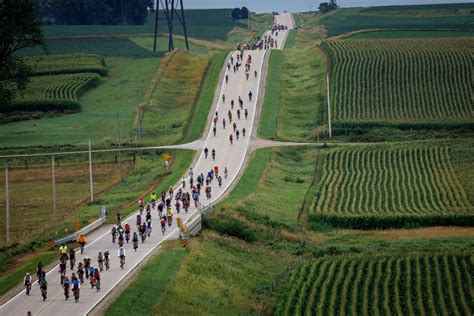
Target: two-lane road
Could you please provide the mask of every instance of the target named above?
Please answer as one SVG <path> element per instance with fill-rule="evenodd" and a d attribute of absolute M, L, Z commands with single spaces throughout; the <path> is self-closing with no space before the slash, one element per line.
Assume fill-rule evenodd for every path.
<path fill-rule="evenodd" d="M 222 187 L 218 187 L 217 181 L 212 182 L 212 198 L 207 200 L 203 189 L 200 202 L 205 205 L 213 202 L 225 192 L 236 178 L 241 168 L 248 149 L 255 116 L 256 103 L 261 92 L 260 82 L 266 51 L 262 50 L 244 51 L 243 65 L 235 74 L 232 69 L 226 72 L 230 81 L 222 84 L 217 105 L 211 110 L 218 113 L 217 135 L 213 137 L 212 122 L 208 125 L 208 133 L 204 143 L 209 150 L 209 157 L 205 159 L 203 151 L 194 167 L 194 178 L 201 173 L 205 174 L 215 166 L 219 166 L 221 175 L 225 167 L 229 168 L 228 178 L 223 180 Z M 173 225 L 167 229 L 165 235 L 161 233 L 157 212 L 152 211 L 153 231 L 150 238 L 146 239 L 145 243 L 140 243 L 137 253 L 133 251 L 131 243 L 125 245 L 127 255 L 124 269 L 120 269 L 117 254 L 118 246 L 111 243 L 110 226 L 104 227 L 88 236 L 90 242 L 86 247 L 84 255 L 77 254 L 76 262 L 82 261 L 85 255 L 91 256 L 93 266 L 97 266 L 97 253 L 108 250 L 111 254 L 111 269 L 101 273 L 101 290 L 97 292 L 91 289 L 87 282 L 81 287 L 79 303 L 75 303 L 72 298 L 65 302 L 62 288 L 60 284 L 60 277 L 56 267 L 47 273 L 48 289 L 48 299 L 43 303 L 38 285 L 34 283 L 31 295 L 27 296 L 23 291 L 0 307 L 0 315 L 26 315 L 29 310 L 34 315 L 84 315 L 90 311 L 132 270 L 159 245 L 166 239 L 177 238 L 176 216 L 186 220 L 198 210 L 192 206 L 188 213 L 175 214 Z M 227 116 L 229 109 L 240 132 L 240 140 L 237 140 L 234 133 L 234 143 L 230 144 L 228 136 L 234 132 Z M 276 17 L 276 23 L 292 27 L 292 19 L 290 14 L 282 14 Z M 288 31 L 280 31 L 276 37 L 278 48 L 283 47 Z M 245 74 L 245 63 L 250 53 L 252 57 L 250 77 L 247 81 Z M 238 99 L 240 95 L 244 102 L 241 118 L 237 120 Z M 127 220 L 135 231 L 135 214 Z M 212 160 L 210 153 L 212 149 L 216 149 L 216 161 Z M 250 90 L 254 94 L 251 102 L 247 96 Z M 226 118 L 227 124 L 224 130 L 222 124 L 222 118 Z M 236 103 L 231 111 L 230 102 L 232 98 Z M 242 128 L 246 128 L 246 137 L 242 136 Z M 244 109 L 248 109 L 248 119 L 244 115 Z M 226 98 L 225 103 L 221 100 L 223 94 Z M 72 271 L 68 269 L 67 274 L 69 277 Z M 255 69 L 258 75 L 255 79 L 254 74 Z M 189 192 L 189 182 L 185 189 Z M 232 54 L 236 60 L 237 52 Z"/>

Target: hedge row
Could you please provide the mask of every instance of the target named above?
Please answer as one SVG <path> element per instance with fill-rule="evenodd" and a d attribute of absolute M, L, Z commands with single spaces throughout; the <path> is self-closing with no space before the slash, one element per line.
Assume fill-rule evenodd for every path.
<path fill-rule="evenodd" d="M 66 74 L 87 73 L 96 73 L 100 75 L 101 76 L 105 76 L 108 74 L 108 70 L 104 67 L 83 67 L 79 68 L 59 69 L 40 70 L 36 71 L 33 72 L 33 76 L 54 75 Z"/>
<path fill-rule="evenodd" d="M 474 227 L 474 215 L 428 215 L 418 216 L 414 215 L 398 216 L 385 216 L 381 215 L 375 216 L 353 216 L 333 215 L 311 214 L 308 219 L 310 224 L 322 223 L 329 224 L 334 227 L 350 228 L 367 230 L 376 229 L 383 229 L 409 227 L 430 226 L 453 226 Z"/>

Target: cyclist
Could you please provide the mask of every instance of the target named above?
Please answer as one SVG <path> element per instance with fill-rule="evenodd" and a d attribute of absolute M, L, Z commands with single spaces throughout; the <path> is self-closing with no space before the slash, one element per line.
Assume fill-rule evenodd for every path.
<path fill-rule="evenodd" d="M 236 133 L 236 139 L 239 140 L 239 137 L 240 133 L 238 129 L 237 129 L 235 133 Z"/>
<path fill-rule="evenodd" d="M 130 238 L 130 234 L 131 228 L 129 224 L 127 222 L 124 227 L 125 231 L 126 242 L 128 243 Z"/>
<path fill-rule="evenodd" d="M 69 251 L 69 255 L 70 267 L 71 270 L 74 270 L 75 262 L 75 253 L 74 249 L 71 248 Z"/>
<path fill-rule="evenodd" d="M 41 262 L 39 262 L 37 266 L 37 269 L 36 276 L 37 274 L 38 284 L 41 279 L 43 275 L 43 266 Z"/>
<path fill-rule="evenodd" d="M 222 97 L 222 102 L 225 103 L 225 94 L 223 94 Z"/>
<path fill-rule="evenodd" d="M 225 167 L 224 170 L 224 179 L 227 179 L 228 173 L 227 167 Z"/>
<path fill-rule="evenodd" d="M 81 262 L 79 262 L 77 272 L 81 285 L 82 284 L 84 283 L 84 272 L 83 263 Z"/>
<path fill-rule="evenodd" d="M 216 153 L 215 149 L 212 149 L 212 159 L 215 160 Z"/>
<path fill-rule="evenodd" d="M 243 137 L 245 137 L 246 133 L 246 129 L 244 128 L 243 127 L 242 132 Z"/>
<path fill-rule="evenodd" d="M 117 231 L 115 226 L 113 226 L 111 230 L 112 240 L 112 241 L 115 245 L 115 242 Z"/>
<path fill-rule="evenodd" d="M 186 179 L 183 175 L 181 182 L 182 184 L 182 188 L 185 189 L 186 185 Z"/>
<path fill-rule="evenodd" d="M 123 267 L 125 263 L 126 253 L 124 248 L 123 247 L 120 247 L 119 251 L 118 249 L 118 256 L 120 259 L 120 265 L 123 270 Z"/>
<path fill-rule="evenodd" d="M 116 215 L 117 225 L 120 226 L 121 222 L 121 216 L 119 212 L 117 212 Z"/>
<path fill-rule="evenodd" d="M 229 140 L 232 146 L 233 142 L 233 136 L 231 133 L 229 136 Z"/>
<path fill-rule="evenodd" d="M 158 207 L 158 213 L 160 217 L 161 217 L 163 210 L 164 207 L 163 202 L 160 201 L 158 204 L 157 209 Z M 192 178 L 191 179 L 192 181 Z"/>
<path fill-rule="evenodd" d="M 87 278 L 89 278 L 89 270 L 91 262 L 91 261 L 90 257 L 86 256 L 83 260 L 84 264 L 83 266 L 86 277 Z"/>
<path fill-rule="evenodd" d="M 98 257 L 98 262 L 99 268 L 102 273 L 103 270 L 103 263 L 104 259 L 102 253 L 103 252 L 99 252 Z"/>
<path fill-rule="evenodd" d="M 227 84 L 229 79 L 229 78 L 227 74 L 226 73 L 225 80 Z"/>
<path fill-rule="evenodd" d="M 205 190 L 207 199 L 210 199 L 211 197 L 211 188 L 210 186 L 206 186 L 206 189 Z"/>
<path fill-rule="evenodd" d="M 73 272 L 72 281 L 72 290 L 74 294 L 75 302 L 78 302 L 79 298 L 80 290 L 80 285 L 81 281 L 76 278 L 75 277 Z"/>
<path fill-rule="evenodd" d="M 65 258 L 67 260 L 68 249 L 66 245 L 61 245 L 59 249 L 60 253 L 60 258 Z"/>
<path fill-rule="evenodd" d="M 41 292 L 43 299 L 43 301 L 45 301 L 47 297 L 47 283 L 46 278 L 42 278 L 39 282 Z"/>
<path fill-rule="evenodd" d="M 109 256 L 110 254 L 108 250 L 104 252 L 104 258 L 106 270 L 109 270 L 110 266 Z"/>
<path fill-rule="evenodd" d="M 167 214 L 168 226 L 171 226 L 172 223 L 173 211 L 171 207 L 169 210 L 168 208 Z"/>
<path fill-rule="evenodd" d="M 152 204 L 152 208 L 156 207 L 155 206 L 155 204 L 157 200 L 157 196 L 154 191 L 151 195 L 150 198 Z"/>
<path fill-rule="evenodd" d="M 247 107 L 244 112 L 245 119 L 247 119 L 248 116 L 248 112 Z"/>
<path fill-rule="evenodd" d="M 219 177 L 217 178 L 219 187 L 223 186 L 222 185 L 222 177 L 221 176 L 217 176 Z"/>
<path fill-rule="evenodd" d="M 150 237 L 152 229 L 152 223 L 151 218 L 147 220 L 147 227 L 148 237 Z"/>
<path fill-rule="evenodd" d="M 94 272 L 94 284 L 98 292 L 100 289 L 100 283 L 101 279 L 99 270 L 97 269 L 95 269 Z"/>
<path fill-rule="evenodd" d="M 193 198 L 195 206 L 195 207 L 199 206 L 197 204 L 199 201 L 200 194 L 199 191 L 197 191 L 193 193 Z"/>
<path fill-rule="evenodd" d="M 147 232 L 146 224 L 144 222 L 140 227 L 140 233 L 142 241 L 143 244 L 146 238 Z"/>
<path fill-rule="evenodd" d="M 141 212 L 142 212 L 144 208 L 144 204 L 143 199 L 139 199 L 138 202 L 138 206 L 141 214 Z"/>
<path fill-rule="evenodd" d="M 24 278 L 24 285 L 26 290 L 26 294 L 29 296 L 31 290 L 31 286 L 32 280 L 30 273 L 26 273 L 25 277 Z"/>
<path fill-rule="evenodd" d="M 140 227 L 141 223 L 141 215 L 139 214 L 137 214 L 136 219 L 136 223 L 137 227 Z"/>
<path fill-rule="evenodd" d="M 162 216 L 160 220 L 161 228 L 163 234 L 163 236 L 166 230 L 166 216 Z"/>
<path fill-rule="evenodd" d="M 215 138 L 217 131 L 217 129 L 215 125 L 213 128 L 213 135 Z"/>
<path fill-rule="evenodd" d="M 258 73 L 257 73 L 256 69 L 254 73 L 255 78 L 257 78 Z"/>
<path fill-rule="evenodd" d="M 69 280 L 68 276 L 66 276 L 64 277 L 63 286 L 65 298 L 65 300 L 68 300 L 69 298 L 69 293 L 70 285 L 71 281 Z"/>
<path fill-rule="evenodd" d="M 180 211 L 181 205 L 180 200 L 177 199 L 175 203 L 175 207 L 178 214 L 180 213 Z"/>
<path fill-rule="evenodd" d="M 205 158 L 207 159 L 208 153 L 208 149 L 206 146 L 204 149 Z"/>
<path fill-rule="evenodd" d="M 138 236 L 137 232 L 134 232 L 133 234 L 132 241 L 134 250 L 136 251 L 138 247 Z"/>
<path fill-rule="evenodd" d="M 85 245 L 87 241 L 85 236 L 81 234 L 78 238 L 77 241 L 80 246 L 81 251 L 81 255 L 83 253 Z"/>
<path fill-rule="evenodd" d="M 222 120 L 223 129 L 227 128 L 226 127 L 226 121 L 224 117 Z"/>
<path fill-rule="evenodd" d="M 59 265 L 60 275 L 61 276 L 60 280 L 60 284 L 62 284 L 66 273 L 67 267 L 66 260 L 63 259 L 65 258 L 62 258 Z"/>
<path fill-rule="evenodd" d="M 240 109 L 237 109 L 237 117 L 239 121 L 240 119 L 241 113 Z"/>
<path fill-rule="evenodd" d="M 249 91 L 248 97 L 249 95 L 249 100 L 252 101 L 252 94 L 253 96 L 252 91 Z"/>

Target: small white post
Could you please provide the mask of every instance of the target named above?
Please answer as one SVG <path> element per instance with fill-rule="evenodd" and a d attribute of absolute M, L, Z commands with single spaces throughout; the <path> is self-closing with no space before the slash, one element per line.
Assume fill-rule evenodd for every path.
<path fill-rule="evenodd" d="M 6 244 L 9 245 L 10 243 L 10 219 L 9 200 L 9 174 L 8 165 L 6 165 L 5 170 L 5 191 L 6 211 Z"/>
<path fill-rule="evenodd" d="M 329 76 L 329 72 L 327 75 L 327 94 L 328 112 L 328 118 L 329 134 L 329 138 L 332 138 L 332 133 L 331 120 L 330 103 L 330 89 Z"/>
<path fill-rule="evenodd" d="M 90 197 L 92 203 L 94 201 L 93 184 L 92 164 L 92 160 L 91 145 L 91 141 L 89 138 L 88 147 L 89 154 L 88 152 L 89 158 L 89 169 L 90 187 Z"/>

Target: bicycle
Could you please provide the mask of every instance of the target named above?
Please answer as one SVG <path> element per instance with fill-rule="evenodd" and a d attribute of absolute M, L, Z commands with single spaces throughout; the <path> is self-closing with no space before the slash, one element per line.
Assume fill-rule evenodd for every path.
<path fill-rule="evenodd" d="M 99 271 L 102 272 L 103 270 L 103 261 L 99 261 L 98 263 L 99 267 Z"/>
<path fill-rule="evenodd" d="M 64 286 L 64 292 L 65 300 L 67 301 L 69 298 L 69 286 Z"/>
<path fill-rule="evenodd" d="M 26 294 L 28 296 L 30 295 L 31 287 L 31 282 L 28 282 L 25 284 Z"/>
<path fill-rule="evenodd" d="M 125 258 L 126 257 L 122 256 L 120 258 L 120 266 L 123 270 L 123 268 L 125 264 Z"/>
<path fill-rule="evenodd" d="M 78 287 L 74 287 L 76 288 L 73 288 L 73 292 L 75 301 L 77 303 L 79 300 L 80 293 L 80 289 Z"/>
<path fill-rule="evenodd" d="M 96 291 L 99 292 L 100 288 L 100 279 L 95 279 L 95 283 L 94 286 L 96 287 Z"/>
<path fill-rule="evenodd" d="M 47 298 L 47 288 L 41 288 L 41 294 L 43 298 L 43 300 L 44 302 Z"/>

